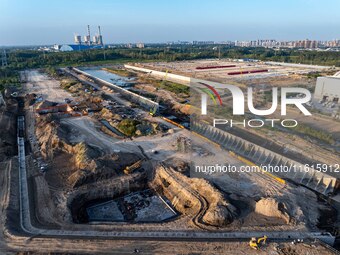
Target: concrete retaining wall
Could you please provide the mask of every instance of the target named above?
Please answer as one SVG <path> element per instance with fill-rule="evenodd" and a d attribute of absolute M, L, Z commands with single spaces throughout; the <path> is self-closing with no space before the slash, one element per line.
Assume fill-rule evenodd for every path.
<path fill-rule="evenodd" d="M 141 72 L 148 73 L 152 76 L 163 79 L 165 76 L 166 75 L 166 79 L 170 81 L 183 83 L 187 85 L 189 85 L 191 80 L 191 78 L 186 76 L 178 75 L 170 73 L 167 74 L 165 72 L 157 71 L 151 69 L 143 68 L 125 64 L 124 67 L 128 69 L 130 69 Z"/>
<path fill-rule="evenodd" d="M 214 87 L 215 88 L 224 89 L 229 88 L 230 90 L 230 84 L 221 83 L 200 79 L 198 79 L 190 77 L 174 74 L 168 73 L 166 77 L 166 81 L 167 80 L 179 83 L 183 85 L 190 86 L 194 85 L 192 84 L 203 83 L 208 84 Z M 150 69 L 138 67 L 130 65 L 124 65 L 125 68 L 140 72 L 148 73 L 152 76 L 156 78 L 164 79 L 166 73 L 161 71 L 157 71 Z"/>
<path fill-rule="evenodd" d="M 115 91 L 119 93 L 126 98 L 127 98 L 131 101 L 141 106 L 147 110 L 153 109 L 156 107 L 158 110 L 159 105 L 158 103 L 151 100 L 147 98 L 127 90 L 126 89 L 104 80 L 91 75 L 79 69 L 75 68 L 73 68 L 73 70 L 86 76 L 91 78 L 95 81 L 103 85 L 107 86 L 111 88 Z"/>
<path fill-rule="evenodd" d="M 161 188 L 164 194 L 171 202 L 174 207 L 180 212 L 187 215 L 196 214 L 200 211 L 200 201 L 192 194 L 186 189 L 182 187 L 180 183 L 179 183 L 166 171 L 162 167 L 157 169 L 155 177 L 153 181 L 153 186 L 157 188 Z"/>
<path fill-rule="evenodd" d="M 72 215 L 73 221 L 77 223 L 83 223 L 87 221 L 86 204 L 91 201 L 110 198 L 111 199 L 136 191 L 141 190 L 147 188 L 146 176 L 140 173 L 136 173 L 136 174 L 124 176 L 121 178 L 116 178 L 107 180 L 103 182 L 99 185 L 90 185 L 84 186 L 70 193 L 67 199 L 67 205 Z"/>
<path fill-rule="evenodd" d="M 332 192 L 336 184 L 336 178 L 324 173 L 315 170 L 300 163 L 266 149 L 229 133 L 209 125 L 204 124 L 196 121 L 191 122 L 191 130 L 203 136 L 204 136 L 218 144 L 225 149 L 230 150 L 246 158 L 260 166 L 285 166 L 290 171 L 284 172 L 271 172 L 274 174 L 284 179 L 288 179 L 305 186 L 322 194 L 326 194 Z"/>

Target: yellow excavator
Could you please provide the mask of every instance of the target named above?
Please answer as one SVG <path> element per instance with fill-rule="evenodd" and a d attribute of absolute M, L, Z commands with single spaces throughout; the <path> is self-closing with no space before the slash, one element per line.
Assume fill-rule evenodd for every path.
<path fill-rule="evenodd" d="M 262 245 L 266 244 L 267 236 L 265 235 L 262 237 L 257 239 L 256 237 L 252 237 L 250 241 L 249 242 L 249 246 L 254 249 L 259 250 Z"/>
<path fill-rule="evenodd" d="M 131 166 L 127 166 L 124 170 L 125 175 L 126 174 L 130 174 L 135 170 L 141 167 L 141 165 L 143 161 L 144 160 L 139 160 L 137 161 L 133 164 Z"/>

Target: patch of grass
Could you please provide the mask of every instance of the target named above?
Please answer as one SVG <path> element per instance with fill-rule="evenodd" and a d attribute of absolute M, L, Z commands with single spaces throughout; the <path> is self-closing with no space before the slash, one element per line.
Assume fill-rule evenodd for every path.
<path fill-rule="evenodd" d="M 68 81 L 66 82 L 62 82 L 61 87 L 66 90 L 67 90 L 72 86 L 77 84 L 77 82 L 75 81 Z"/>
<path fill-rule="evenodd" d="M 132 137 L 131 136 L 135 135 L 135 133 L 137 129 L 136 126 L 140 123 L 136 120 L 130 119 L 123 119 L 117 126 L 118 130 L 124 134 L 124 135 L 128 136 Z"/>
<path fill-rule="evenodd" d="M 172 82 L 166 81 L 165 81 L 162 88 L 171 92 L 178 94 L 182 93 L 185 94 L 189 95 L 189 87 L 184 85 Z"/>
<path fill-rule="evenodd" d="M 56 67 L 54 67 L 50 66 L 50 67 L 45 68 L 45 72 L 49 74 L 50 76 L 54 77 L 58 77 L 58 72 Z"/>
<path fill-rule="evenodd" d="M 141 81 L 152 85 L 159 89 L 167 90 L 168 91 L 178 94 L 184 94 L 187 96 L 189 96 L 190 88 L 187 86 L 177 83 L 168 81 L 164 81 L 147 78 L 141 78 Z"/>
<path fill-rule="evenodd" d="M 138 76 L 134 73 L 127 70 L 122 69 L 108 68 L 102 68 L 103 70 L 119 75 L 125 77 L 135 77 Z"/>

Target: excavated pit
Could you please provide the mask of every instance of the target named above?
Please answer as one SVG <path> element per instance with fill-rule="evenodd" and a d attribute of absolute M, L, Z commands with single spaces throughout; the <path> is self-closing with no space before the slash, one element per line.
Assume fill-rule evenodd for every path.
<path fill-rule="evenodd" d="M 120 178 L 111 179 L 106 181 L 106 183 L 101 183 L 101 185 L 94 185 L 83 187 L 79 189 L 74 191 L 68 198 L 68 206 L 71 212 L 73 221 L 75 223 L 89 223 L 89 218 L 87 212 L 87 208 L 96 204 L 105 202 L 128 194 L 131 192 L 142 190 L 147 188 L 146 174 L 142 173 L 137 173 L 130 176 L 124 176 Z"/>
<path fill-rule="evenodd" d="M 255 197 L 245 195 L 238 187 L 234 187 L 232 181 L 225 186 L 226 190 L 222 189 L 214 181 L 210 182 L 202 178 L 191 178 L 187 176 L 188 167 L 184 161 L 174 158 L 161 165 L 154 164 L 152 160 L 144 160 L 140 168 L 127 174 L 123 170 L 144 158 L 143 154 L 131 146 L 130 152 L 125 151 L 125 144 L 119 148 L 115 139 L 97 139 L 101 134 L 93 124 L 88 118 L 45 121 L 41 118 L 36 131 L 41 155 L 49 164 L 43 178 L 34 177 L 37 183 L 36 189 L 39 194 L 48 194 L 43 190 L 48 188 L 51 194 L 45 198 L 51 197 L 53 206 L 45 202 L 51 213 L 39 209 L 43 214 L 50 215 L 46 222 L 56 222 L 72 224 L 83 224 L 100 225 L 104 223 L 161 223 L 169 221 L 175 221 L 182 227 L 184 222 L 184 228 L 197 228 L 213 230 L 226 228 L 235 229 L 240 227 L 260 227 L 267 226 L 280 227 L 298 225 L 302 228 L 309 225 L 315 226 L 320 213 L 309 210 L 310 202 L 318 206 L 315 196 L 302 188 L 296 188 L 306 197 L 310 197 L 309 204 L 299 198 L 293 193 L 288 192 L 283 195 L 279 192 L 269 197 L 259 193 L 258 201 Z M 238 192 L 244 195 L 244 203 L 240 206 L 234 201 L 239 201 Z M 234 199 L 229 200 L 230 194 L 234 195 Z M 41 185 L 42 181 L 47 181 L 47 185 Z M 98 131 L 95 137 L 91 134 Z M 180 213 L 184 217 L 177 217 Z M 87 132 L 83 130 L 85 125 Z"/>
<path fill-rule="evenodd" d="M 145 171 L 138 172 L 108 180 L 98 185 L 92 184 L 86 187 L 81 187 L 68 196 L 68 206 L 72 214 L 73 222 L 78 223 L 128 222 L 137 223 L 152 223 L 168 221 L 176 218 L 179 214 L 188 215 L 192 220 L 193 225 L 200 228 L 209 228 L 222 227 L 232 223 L 238 212 L 235 207 L 227 201 L 223 195 L 208 182 L 200 179 L 191 179 L 178 172 L 168 167 L 162 166 L 156 166 L 153 177 L 148 176 Z"/>
<path fill-rule="evenodd" d="M 82 224 L 87 223 L 129 222 L 132 223 L 155 223 L 167 221 L 174 219 L 179 215 L 172 206 L 171 202 L 165 197 L 160 195 L 148 185 L 148 181 L 145 172 L 138 172 L 133 174 L 113 179 L 108 182 L 78 190 L 69 196 L 69 208 L 71 212 L 73 222 Z"/>
<path fill-rule="evenodd" d="M 171 206 L 171 203 L 166 198 L 161 196 L 151 189 L 147 189 L 139 191 L 104 202 L 96 203 L 86 208 L 88 218 L 90 222 L 123 222 L 146 223 L 155 223 L 167 221 L 175 218 L 178 214 Z"/>

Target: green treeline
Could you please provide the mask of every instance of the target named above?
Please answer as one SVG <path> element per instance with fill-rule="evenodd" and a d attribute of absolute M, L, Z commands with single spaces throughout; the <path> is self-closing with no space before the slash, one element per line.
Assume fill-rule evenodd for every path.
<path fill-rule="evenodd" d="M 111 64 L 129 62 L 160 61 L 175 61 L 214 58 L 220 57 L 223 58 L 244 58 L 283 62 L 312 64 L 319 65 L 340 66 L 340 52 L 327 52 L 307 51 L 287 49 L 277 50 L 262 48 L 249 48 L 231 47 L 224 45 L 208 45 L 204 46 L 190 45 L 155 45 L 140 49 L 135 48 L 129 49 L 121 47 L 81 51 L 65 52 L 44 52 L 35 50 L 15 49 L 8 50 L 8 66 L 5 68 L 0 68 L 0 90 L 11 84 L 15 85 L 19 83 L 18 71 L 29 68 L 42 68 L 83 65 L 106 64 Z"/>

